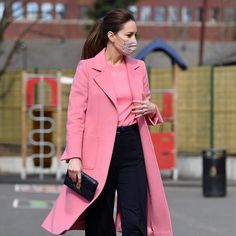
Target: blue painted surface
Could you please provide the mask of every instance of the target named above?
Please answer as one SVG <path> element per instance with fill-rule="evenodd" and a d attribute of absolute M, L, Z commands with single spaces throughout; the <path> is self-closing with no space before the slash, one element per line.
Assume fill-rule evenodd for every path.
<path fill-rule="evenodd" d="M 146 56 L 152 52 L 156 52 L 160 51 L 165 53 L 168 57 L 169 56 L 172 62 L 172 64 L 178 64 L 180 68 L 184 70 L 187 69 L 187 65 L 183 59 L 177 52 L 176 50 L 169 45 L 163 41 L 159 39 L 157 39 L 153 41 L 146 46 L 137 53 L 136 58 L 141 60 L 145 60 Z"/>

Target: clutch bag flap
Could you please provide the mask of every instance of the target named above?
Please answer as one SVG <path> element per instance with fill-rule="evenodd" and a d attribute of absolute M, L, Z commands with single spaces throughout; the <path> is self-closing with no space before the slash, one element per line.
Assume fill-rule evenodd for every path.
<path fill-rule="evenodd" d="M 95 194 L 98 184 L 97 180 L 86 174 L 85 172 L 81 171 L 81 184 L 76 183 L 72 181 L 72 180 L 69 176 L 68 170 L 67 170 L 64 181 L 64 184 L 74 191 L 82 196 L 89 201 L 91 201 L 93 198 Z"/>

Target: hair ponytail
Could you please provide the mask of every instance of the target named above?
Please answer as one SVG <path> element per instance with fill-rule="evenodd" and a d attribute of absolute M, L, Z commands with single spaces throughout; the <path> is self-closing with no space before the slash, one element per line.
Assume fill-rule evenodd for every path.
<path fill-rule="evenodd" d="M 121 30 L 124 24 L 131 20 L 134 21 L 136 20 L 130 11 L 125 9 L 117 9 L 110 11 L 101 19 L 97 21 L 91 29 L 83 47 L 82 54 L 82 59 L 88 59 L 93 57 L 100 52 L 103 48 L 107 46 L 108 40 L 107 34 L 110 30 L 114 33 L 116 33 L 120 30 Z"/>
<path fill-rule="evenodd" d="M 98 20 L 91 29 L 85 42 L 83 48 L 82 55 L 82 59 L 87 59 L 93 57 L 98 53 L 106 46 L 106 42 L 104 42 L 103 38 L 104 38 L 102 30 L 102 24 L 103 24 L 102 20 Z"/>

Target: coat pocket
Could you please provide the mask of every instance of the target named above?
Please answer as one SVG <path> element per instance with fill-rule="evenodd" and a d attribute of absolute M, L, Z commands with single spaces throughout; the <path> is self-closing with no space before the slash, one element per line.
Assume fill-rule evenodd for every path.
<path fill-rule="evenodd" d="M 98 144 L 98 137 L 90 135 L 84 135 L 83 139 L 82 154 L 82 165 L 84 169 L 94 169 L 96 165 L 97 158 Z"/>

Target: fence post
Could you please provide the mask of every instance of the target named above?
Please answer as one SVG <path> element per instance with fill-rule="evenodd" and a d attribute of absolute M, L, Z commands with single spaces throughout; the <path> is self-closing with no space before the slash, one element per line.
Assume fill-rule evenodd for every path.
<path fill-rule="evenodd" d="M 214 67 L 212 64 L 210 72 L 210 147 L 213 148 L 214 148 Z"/>

